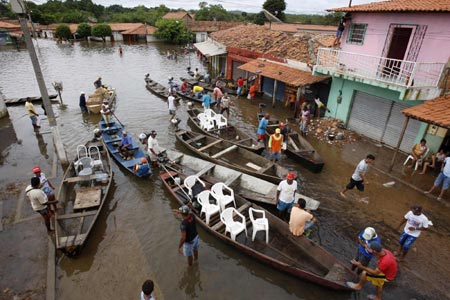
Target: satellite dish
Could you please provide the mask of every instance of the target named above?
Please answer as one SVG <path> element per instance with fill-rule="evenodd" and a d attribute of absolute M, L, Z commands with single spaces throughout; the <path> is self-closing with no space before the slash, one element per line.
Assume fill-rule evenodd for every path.
<path fill-rule="evenodd" d="M 283 22 L 271 13 L 265 9 L 262 10 L 265 16 L 270 22 L 277 23 L 283 23 Z"/>

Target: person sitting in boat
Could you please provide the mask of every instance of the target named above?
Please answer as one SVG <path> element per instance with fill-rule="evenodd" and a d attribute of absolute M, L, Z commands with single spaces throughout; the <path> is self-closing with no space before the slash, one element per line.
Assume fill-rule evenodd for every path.
<path fill-rule="evenodd" d="M 151 74 L 147 73 L 146 72 L 145 77 L 144 79 L 147 84 L 150 80 L 151 81 L 149 77 L 149 75 Z"/>
<path fill-rule="evenodd" d="M 144 157 L 142 157 L 140 162 L 135 165 L 135 172 L 138 176 L 142 176 L 146 175 L 149 171 L 150 168 L 147 159 Z"/>
<path fill-rule="evenodd" d="M 140 133 L 138 137 L 141 144 L 143 145 L 147 145 L 147 134 L 143 133 Z"/>
<path fill-rule="evenodd" d="M 188 84 L 186 80 L 183 80 L 183 82 L 180 88 L 180 92 L 184 94 L 186 94 L 186 93 L 188 89 Z"/>
<path fill-rule="evenodd" d="M 203 95 L 204 88 L 200 86 L 196 85 L 193 88 L 192 92 L 193 92 L 196 98 L 200 99 Z"/>
<path fill-rule="evenodd" d="M 289 227 L 291 232 L 294 236 L 300 236 L 304 234 L 304 232 L 307 237 L 310 234 L 309 229 L 313 226 L 317 219 L 309 212 L 305 210 L 306 204 L 306 199 L 300 198 L 297 204 L 293 206 L 290 215 Z"/>
<path fill-rule="evenodd" d="M 103 118 L 105 122 L 106 129 L 108 130 L 110 126 L 110 118 L 111 112 L 108 100 L 106 99 L 104 99 L 102 104 L 100 113 L 101 113 Z"/>
<path fill-rule="evenodd" d="M 93 134 L 94 132 L 94 139 L 93 137 L 92 142 L 98 141 L 101 140 L 102 136 L 102 133 L 100 129 L 99 128 L 95 128 L 97 129 L 94 129 Z"/>
<path fill-rule="evenodd" d="M 99 77 L 98 78 L 94 83 L 95 88 L 97 89 L 101 87 L 102 87 L 102 83 L 101 79 L 103 78 Z"/>
<path fill-rule="evenodd" d="M 200 75 L 198 68 L 196 68 L 193 74 L 193 77 L 197 78 L 201 76 Z"/>
<path fill-rule="evenodd" d="M 132 142 L 132 138 L 129 136 L 128 135 L 126 131 L 124 130 L 122 133 L 121 145 L 119 147 L 119 152 L 121 157 L 126 160 L 130 160 L 133 156 L 133 152 L 132 149 L 133 147 Z"/>

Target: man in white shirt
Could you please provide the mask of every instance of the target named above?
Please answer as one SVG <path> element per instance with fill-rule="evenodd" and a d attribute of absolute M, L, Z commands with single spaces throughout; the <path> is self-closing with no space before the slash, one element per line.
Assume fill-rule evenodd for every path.
<path fill-rule="evenodd" d="M 362 192 L 364 191 L 364 186 L 369 183 L 366 179 L 365 176 L 366 170 L 367 172 L 368 165 L 373 163 L 375 159 L 375 155 L 370 154 L 366 156 L 366 158 L 360 161 L 350 179 L 350 181 L 344 189 L 340 194 L 343 198 L 348 198 L 344 195 L 347 191 L 352 189 L 356 186 L 359 191 Z"/>
<path fill-rule="evenodd" d="M 292 208 L 294 204 L 295 197 L 295 193 L 297 190 L 297 181 L 294 181 L 295 177 L 295 174 L 291 172 L 287 174 L 286 180 L 281 181 L 277 189 L 276 198 L 276 202 L 277 208 L 280 218 L 286 217 L 286 213 L 290 213 Z"/>
<path fill-rule="evenodd" d="M 154 298 L 152 295 L 154 288 L 154 284 L 152 280 L 147 280 L 143 283 L 142 287 L 141 298 L 141 300 L 154 300 Z"/>
<path fill-rule="evenodd" d="M 154 164 L 158 161 L 157 160 L 158 154 L 160 154 L 162 149 L 161 149 L 157 140 L 156 137 L 157 134 L 155 130 L 152 130 L 150 134 L 147 142 L 148 148 L 148 154 L 153 165 Z"/>
<path fill-rule="evenodd" d="M 31 180 L 31 185 L 27 186 L 25 193 L 29 199 L 32 207 L 34 211 L 39 213 L 43 217 L 48 234 L 53 231 L 50 226 L 50 218 L 52 217 L 52 213 L 48 207 L 48 203 L 49 204 L 57 203 L 57 201 L 48 201 L 47 196 L 40 188 L 41 183 L 39 177 L 32 177 Z"/>
<path fill-rule="evenodd" d="M 168 104 L 170 119 L 171 122 L 174 117 L 175 117 L 176 111 L 175 98 L 172 93 L 170 93 L 168 99 Z"/>
<path fill-rule="evenodd" d="M 438 201 L 442 200 L 442 198 L 446 190 L 449 188 L 450 184 L 450 157 L 446 157 L 442 165 L 440 174 L 439 174 L 430 190 L 425 192 L 425 194 L 431 193 L 442 184 L 442 188 L 440 193 L 437 199 Z"/>
<path fill-rule="evenodd" d="M 428 219 L 422 212 L 422 207 L 419 205 L 414 205 L 409 212 L 405 214 L 404 218 L 398 226 L 398 231 L 402 225 L 406 223 L 403 232 L 400 237 L 399 241 L 400 247 L 397 255 L 400 254 L 400 260 L 403 260 L 406 255 L 414 242 L 418 238 L 422 231 L 426 231 L 428 228 Z"/>

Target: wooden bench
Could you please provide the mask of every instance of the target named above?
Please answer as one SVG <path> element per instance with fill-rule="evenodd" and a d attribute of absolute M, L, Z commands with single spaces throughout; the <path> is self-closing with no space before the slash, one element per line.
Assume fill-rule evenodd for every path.
<path fill-rule="evenodd" d="M 273 167 L 275 163 L 274 162 L 270 162 L 267 166 L 263 167 L 257 171 L 257 173 L 262 174 L 266 172 L 268 170 Z"/>
<path fill-rule="evenodd" d="M 82 245 L 87 236 L 87 234 L 77 234 L 79 235 L 68 236 L 64 236 L 59 238 L 59 241 L 60 247 L 66 247 L 77 246 Z"/>
<path fill-rule="evenodd" d="M 73 207 L 74 210 L 80 209 L 84 209 L 99 206 L 101 201 L 101 193 L 102 191 L 100 187 L 82 187 L 84 188 L 80 188 L 76 191 L 76 195 Z"/>
<path fill-rule="evenodd" d="M 227 153 L 232 151 L 238 148 L 238 146 L 236 145 L 232 145 L 234 146 L 231 146 L 219 152 L 212 156 L 210 157 L 216 159 L 222 156 Z"/>
<path fill-rule="evenodd" d="M 210 170 L 214 168 L 216 164 L 210 163 L 208 165 L 201 170 L 195 174 L 195 176 L 200 177 L 205 174 Z"/>
<path fill-rule="evenodd" d="M 223 141 L 219 139 L 215 141 L 209 144 L 208 144 L 205 146 L 198 149 L 196 149 L 200 152 L 201 152 L 209 148 L 213 147 L 213 146 L 218 144 L 222 142 Z"/>
<path fill-rule="evenodd" d="M 199 140 L 205 137 L 204 135 L 199 135 L 195 137 L 187 140 L 186 139 L 185 143 L 189 143 L 188 144 Z"/>
<path fill-rule="evenodd" d="M 62 215 L 58 215 L 57 218 L 58 220 L 62 219 L 66 219 L 77 218 L 89 216 L 97 214 L 98 211 L 96 210 L 92 210 L 94 211 L 89 211 L 85 212 L 75 213 Z"/>
<path fill-rule="evenodd" d="M 88 177 L 69 177 L 64 180 L 64 182 L 71 183 L 86 181 L 92 180 L 96 179 L 96 174 L 93 174 Z"/>
<path fill-rule="evenodd" d="M 105 140 L 105 143 L 109 143 L 120 142 L 121 140 L 121 138 L 114 138 L 116 139 Z"/>

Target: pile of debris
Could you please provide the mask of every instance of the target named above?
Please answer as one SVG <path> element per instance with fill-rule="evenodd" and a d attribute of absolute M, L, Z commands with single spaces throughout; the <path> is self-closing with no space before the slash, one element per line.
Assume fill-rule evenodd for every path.
<path fill-rule="evenodd" d="M 360 136 L 354 132 L 346 129 L 342 121 L 334 118 L 329 117 L 325 117 L 320 119 L 314 119 L 310 120 L 308 131 L 310 135 L 314 135 L 318 140 L 326 141 L 330 144 L 334 144 L 341 145 L 354 142 L 360 138 Z"/>

